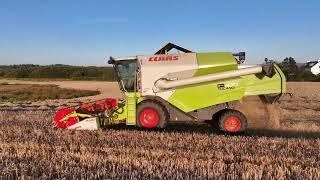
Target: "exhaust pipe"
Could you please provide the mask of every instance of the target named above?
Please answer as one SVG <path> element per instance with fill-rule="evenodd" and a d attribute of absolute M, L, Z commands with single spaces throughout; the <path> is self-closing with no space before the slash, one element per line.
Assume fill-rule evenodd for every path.
<path fill-rule="evenodd" d="M 240 68 L 238 70 L 234 70 L 223 72 L 206 75 L 184 79 L 178 80 L 174 80 L 160 79 L 155 83 L 155 87 L 159 89 L 168 89 L 177 87 L 182 86 L 195 84 L 219 80 L 236 77 L 246 75 L 260 73 L 264 70 L 263 69 L 261 65 L 253 65 L 255 66 L 243 67 L 239 66 L 238 68 Z"/>

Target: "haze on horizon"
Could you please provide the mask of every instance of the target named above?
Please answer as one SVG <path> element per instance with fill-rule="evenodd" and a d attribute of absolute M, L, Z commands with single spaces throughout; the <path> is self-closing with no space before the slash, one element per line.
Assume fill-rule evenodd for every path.
<path fill-rule="evenodd" d="M 168 42 L 172 42 L 195 51 L 230 51 L 234 52 L 245 51 L 247 55 L 247 60 L 251 63 L 258 63 L 263 61 L 265 57 L 277 60 L 281 60 L 288 56 L 292 56 L 299 62 L 310 60 L 320 59 L 320 20 L 320 1 L 314 0 L 305 1 L 293 0 L 278 1 L 274 0 L 265 1 L 247 0 L 212 1 L 208 0 L 200 1 L 191 0 L 175 1 L 164 0 L 155 2 L 144 0 L 137 1 L 71 0 L 67 1 L 61 0 L 50 0 L 46 1 L 36 0 L 21 1 L 15 0 L 5 0 L 0 2 L 0 64 L 38 64 L 42 65 L 50 64 L 91 65 L 105 66 L 108 56 L 119 56 L 151 54 Z"/>

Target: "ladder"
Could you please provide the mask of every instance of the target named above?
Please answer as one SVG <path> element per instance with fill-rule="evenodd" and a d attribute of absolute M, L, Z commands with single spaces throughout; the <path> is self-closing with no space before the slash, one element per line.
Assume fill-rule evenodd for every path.
<path fill-rule="evenodd" d="M 126 93 L 126 98 L 127 96 L 126 102 L 127 112 L 127 116 L 126 125 L 135 125 L 136 123 L 136 93 Z"/>

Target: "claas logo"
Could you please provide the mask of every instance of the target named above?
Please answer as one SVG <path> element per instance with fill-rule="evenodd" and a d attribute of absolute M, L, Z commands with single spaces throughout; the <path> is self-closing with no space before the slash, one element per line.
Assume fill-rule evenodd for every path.
<path fill-rule="evenodd" d="M 147 60 L 150 61 L 174 61 L 179 60 L 179 56 L 153 56 L 155 57 L 151 57 Z"/>

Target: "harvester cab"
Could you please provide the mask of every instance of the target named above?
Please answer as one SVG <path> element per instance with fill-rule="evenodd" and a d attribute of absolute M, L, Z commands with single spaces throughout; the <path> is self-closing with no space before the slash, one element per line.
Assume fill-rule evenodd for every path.
<path fill-rule="evenodd" d="M 238 133 L 246 130 L 247 126 L 247 119 L 243 113 L 235 109 L 235 103 L 248 96 L 264 96 L 272 102 L 278 99 L 282 94 L 286 92 L 286 83 L 285 77 L 279 67 L 272 63 L 267 63 L 260 65 L 244 65 L 245 53 L 217 52 L 201 53 L 197 53 L 176 45 L 169 43 L 158 51 L 153 55 L 143 56 L 135 56 L 114 58 L 110 57 L 108 63 L 113 65 L 117 75 L 119 86 L 124 94 L 124 100 L 117 100 L 110 98 L 103 100 L 99 103 L 95 102 L 89 104 L 83 108 L 78 107 L 63 109 L 58 112 L 55 119 L 55 124 L 63 123 L 62 128 L 76 128 L 82 121 L 91 120 L 96 122 L 93 126 L 97 128 L 123 123 L 124 124 L 137 126 L 143 128 L 165 128 L 168 123 L 174 122 L 197 121 L 205 122 L 212 121 L 223 131 L 230 133 Z M 169 53 L 172 49 L 176 49 L 180 53 Z M 86 129 L 87 124 L 83 124 L 80 129 Z"/>

